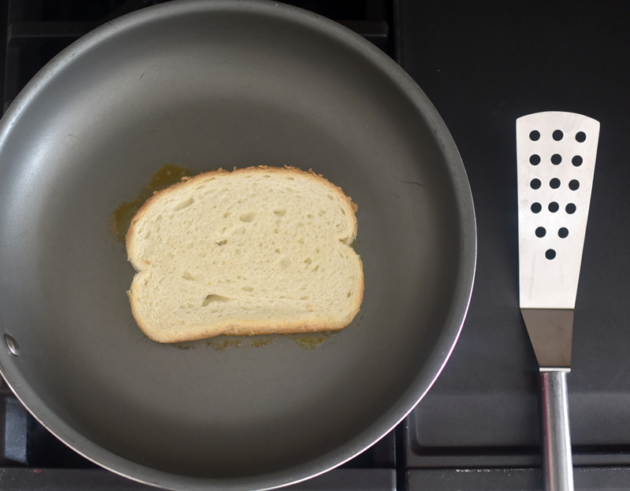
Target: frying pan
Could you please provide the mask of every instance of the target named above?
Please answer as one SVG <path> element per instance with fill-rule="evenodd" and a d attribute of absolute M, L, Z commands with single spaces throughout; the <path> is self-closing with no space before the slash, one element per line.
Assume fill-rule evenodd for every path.
<path fill-rule="evenodd" d="M 39 72 L 6 112 L 0 127 L 0 314 L 6 342 L 0 346 L 1 372 L 20 400 L 45 427 L 79 453 L 106 468 L 137 481 L 173 489 L 267 489 L 297 482 L 327 471 L 365 450 L 403 419 L 433 384 L 455 345 L 470 299 L 476 258 L 476 234 L 472 200 L 465 172 L 454 142 L 439 115 L 411 78 L 376 48 L 343 27 L 308 12 L 270 2 L 185 1 L 151 7 L 109 23 L 71 45 Z M 134 323 L 126 294 L 134 272 L 121 245 L 108 232 L 109 219 L 116 206 L 135 197 L 159 166 L 170 162 L 199 171 L 256 165 L 293 166 L 318 172 L 339 186 L 359 205 L 358 251 L 364 263 L 366 287 L 362 310 L 353 323 L 312 350 L 281 336 L 265 346 L 233 346 L 217 351 L 201 340 L 185 350 L 149 341 Z"/>

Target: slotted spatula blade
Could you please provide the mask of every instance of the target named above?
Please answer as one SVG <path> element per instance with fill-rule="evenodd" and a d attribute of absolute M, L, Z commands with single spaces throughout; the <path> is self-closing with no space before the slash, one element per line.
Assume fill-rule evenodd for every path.
<path fill-rule="evenodd" d="M 562 112 L 543 112 L 522 117 L 517 120 L 517 147 L 520 307 L 541 371 L 542 424 L 543 428 L 543 471 L 547 491 L 573 491 L 573 477 L 567 399 L 566 374 L 570 371 L 573 324 L 573 311 L 575 304 L 592 187 L 600 124 L 595 120 L 578 114 Z"/>

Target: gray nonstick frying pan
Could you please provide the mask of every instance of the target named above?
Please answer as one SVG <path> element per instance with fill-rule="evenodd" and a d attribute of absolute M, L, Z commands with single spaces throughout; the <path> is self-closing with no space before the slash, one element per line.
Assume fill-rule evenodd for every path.
<path fill-rule="evenodd" d="M 38 73 L 7 111 L 0 124 L 0 264 L 1 372 L 17 396 L 42 424 L 76 451 L 104 467 L 135 480 L 172 489 L 267 489 L 301 481 L 329 470 L 365 450 L 399 423 L 431 387 L 455 345 L 470 299 L 476 259 L 476 232 L 470 188 L 456 146 L 438 113 L 410 77 L 378 49 L 341 26 L 310 13 L 269 1 L 177 1 L 148 8 L 104 25 L 70 46 Z M 197 171 L 258 165 L 291 166 L 317 171 L 344 190 L 359 205 L 357 250 L 364 263 L 366 285 L 362 310 L 352 324 L 311 350 L 282 335 L 267 344 L 245 343 L 219 350 L 203 340 L 184 346 L 162 345 L 147 339 L 133 321 L 126 293 L 134 273 L 122 245 L 109 234 L 109 219 L 117 206 L 136 197 L 155 171 L 167 162 Z"/>

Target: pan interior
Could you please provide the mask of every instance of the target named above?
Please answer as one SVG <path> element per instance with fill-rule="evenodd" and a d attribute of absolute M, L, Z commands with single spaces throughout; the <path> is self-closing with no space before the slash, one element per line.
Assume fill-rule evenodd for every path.
<path fill-rule="evenodd" d="M 38 395 L 41 419 L 62 437 L 64 431 L 48 413 L 88 440 L 75 440 L 74 446 L 90 457 L 93 444 L 131 462 L 170 473 L 205 478 L 231 478 L 271 473 L 310 462 L 367 433 L 378 422 L 404 415 L 411 393 L 418 397 L 436 374 L 458 330 L 444 331 L 453 307 L 462 252 L 461 219 L 449 164 L 439 139 L 401 81 L 338 36 L 288 18 L 246 9 L 202 9 L 178 15 L 158 16 L 103 37 L 99 42 L 72 48 L 53 75 L 21 102 L 19 116 L 5 134 L 0 151 L 1 312 L 4 330 L 18 340 L 20 357 L 3 354 L 3 364 Z M 362 310 L 352 324 L 312 350 L 282 336 L 263 346 L 231 346 L 218 351 L 201 340 L 186 350 L 148 340 L 134 323 L 126 293 L 134 273 L 123 248 L 109 233 L 109 218 L 118 204 L 134 199 L 156 170 L 168 162 L 199 171 L 257 165 L 292 166 L 316 171 L 341 187 L 359 205 L 357 250 L 364 263 L 366 285 Z"/>

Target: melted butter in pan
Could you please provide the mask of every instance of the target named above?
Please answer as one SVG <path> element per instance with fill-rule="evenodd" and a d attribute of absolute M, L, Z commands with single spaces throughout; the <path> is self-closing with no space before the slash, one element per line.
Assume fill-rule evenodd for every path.
<path fill-rule="evenodd" d="M 115 238 L 120 242 L 125 244 L 125 238 L 132 219 L 145 202 L 152 197 L 154 193 L 181 181 L 182 177 L 188 177 L 194 174 L 191 170 L 172 164 L 165 164 L 153 174 L 148 184 L 139 194 L 135 200 L 123 203 L 115 209 L 110 218 L 110 231 Z"/>

